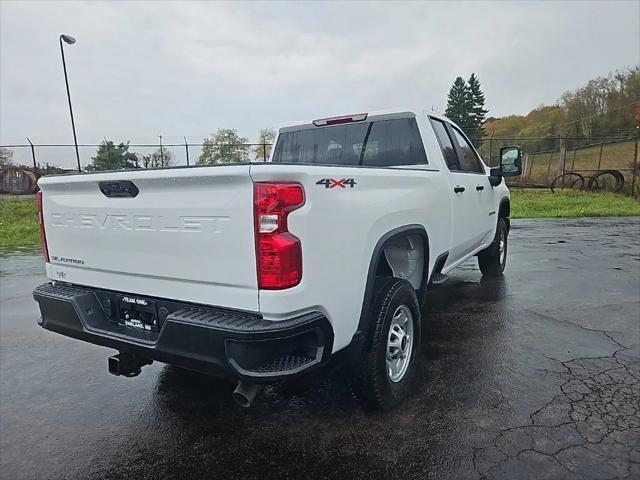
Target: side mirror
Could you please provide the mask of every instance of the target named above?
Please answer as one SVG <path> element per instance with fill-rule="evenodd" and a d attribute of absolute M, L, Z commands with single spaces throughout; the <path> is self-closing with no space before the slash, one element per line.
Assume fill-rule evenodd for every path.
<path fill-rule="evenodd" d="M 507 177 L 521 175 L 522 171 L 522 149 L 517 146 L 507 146 L 500 149 L 500 167 L 502 176 Z"/>
<path fill-rule="evenodd" d="M 489 180 L 491 186 L 493 187 L 497 187 L 502 182 L 503 176 L 500 167 L 495 167 L 490 169 Z"/>

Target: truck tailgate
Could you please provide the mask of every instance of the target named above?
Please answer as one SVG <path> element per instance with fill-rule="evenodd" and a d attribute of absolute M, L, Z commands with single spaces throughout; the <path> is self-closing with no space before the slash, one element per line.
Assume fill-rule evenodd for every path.
<path fill-rule="evenodd" d="M 50 262 L 47 266 L 47 274 L 52 279 L 76 284 L 205 304 L 232 307 L 250 311 L 258 311 L 258 295 L 255 256 L 253 211 L 253 187 L 248 165 L 130 171 L 81 175 L 43 177 L 39 183 L 42 191 L 44 223 Z M 103 187 L 112 188 L 115 183 L 126 186 L 132 183 L 138 190 L 138 195 L 108 196 L 100 189 L 101 181 Z"/>

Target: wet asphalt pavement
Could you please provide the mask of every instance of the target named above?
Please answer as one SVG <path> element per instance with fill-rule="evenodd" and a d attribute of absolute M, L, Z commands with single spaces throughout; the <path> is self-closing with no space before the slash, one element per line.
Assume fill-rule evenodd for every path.
<path fill-rule="evenodd" d="M 640 218 L 514 221 L 505 280 L 482 283 L 475 260 L 452 273 L 450 282 L 429 295 L 418 379 L 412 397 L 396 411 L 374 415 L 364 412 L 350 392 L 338 362 L 302 380 L 270 387 L 261 393 L 251 409 L 238 408 L 229 397 L 235 385 L 155 363 L 133 379 L 114 377 L 107 373 L 107 357 L 115 352 L 45 331 L 35 324 L 38 313 L 31 289 L 45 280 L 39 253 L 4 255 L 1 260 L 0 352 L 0 478 L 28 478 L 368 478 L 496 478 L 577 479 L 640 478 Z"/>

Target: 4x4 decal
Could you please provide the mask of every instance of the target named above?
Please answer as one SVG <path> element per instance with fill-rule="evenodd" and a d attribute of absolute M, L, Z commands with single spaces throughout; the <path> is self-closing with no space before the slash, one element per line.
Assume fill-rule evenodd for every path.
<path fill-rule="evenodd" d="M 352 178 L 345 178 L 339 179 L 325 178 L 316 182 L 316 185 L 324 185 L 325 188 L 345 188 L 349 185 L 349 188 L 353 188 L 358 183 Z"/>

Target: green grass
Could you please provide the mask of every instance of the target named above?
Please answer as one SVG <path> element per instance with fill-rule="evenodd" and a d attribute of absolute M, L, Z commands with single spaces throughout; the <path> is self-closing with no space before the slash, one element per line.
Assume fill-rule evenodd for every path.
<path fill-rule="evenodd" d="M 640 201 L 632 198 L 617 194 L 575 191 L 567 190 L 560 192 L 553 193 L 548 190 L 524 189 L 511 188 L 511 218 L 518 218 L 600 217 L 607 216 L 640 216 Z"/>
<path fill-rule="evenodd" d="M 31 245 L 36 245 L 40 243 L 36 201 L 34 198 L 22 200 L 16 200 L 0 199 L 0 247 L 9 247 Z"/>
<path fill-rule="evenodd" d="M 582 217 L 623 216 L 640 216 L 640 200 L 616 194 L 573 191 L 564 191 L 552 194 L 549 190 L 523 189 L 511 188 L 511 218 Z M 0 247 L 13 247 L 39 244 L 39 232 L 35 198 L 22 200 L 12 200 L 4 199 L 0 200 Z"/>

